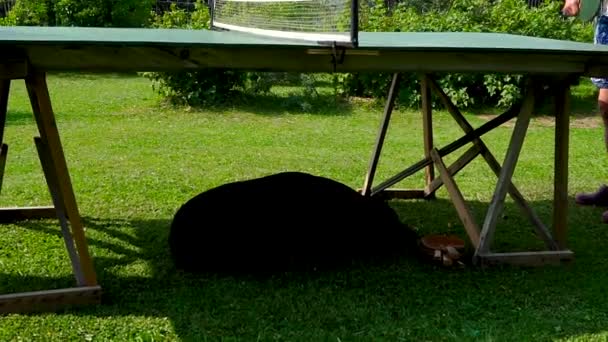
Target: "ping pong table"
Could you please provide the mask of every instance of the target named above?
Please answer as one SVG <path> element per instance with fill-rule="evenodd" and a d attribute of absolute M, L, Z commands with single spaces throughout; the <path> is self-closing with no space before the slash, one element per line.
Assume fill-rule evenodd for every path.
<path fill-rule="evenodd" d="M 200 30 L 37 27 L 0 27 L 0 183 L 4 172 L 8 146 L 3 140 L 10 84 L 14 80 L 24 79 L 39 132 L 35 142 L 53 203 L 51 207 L 7 208 L 0 210 L 0 219 L 4 222 L 20 218 L 51 217 L 59 219 L 77 283 L 75 288 L 0 295 L 0 312 L 20 311 L 45 308 L 52 309 L 65 304 L 99 303 L 101 291 L 92 262 L 53 111 L 45 74 L 52 71 L 171 71 L 207 68 L 228 68 L 267 71 L 331 72 L 390 72 L 394 74 L 378 134 L 362 189 L 363 195 L 405 198 L 432 198 L 439 187 L 444 184 L 475 251 L 474 261 L 481 265 L 500 262 L 529 265 L 570 260 L 574 253 L 567 248 L 568 164 L 569 124 L 568 102 L 570 86 L 580 77 L 608 75 L 608 47 L 590 44 L 494 33 L 412 33 L 360 32 L 356 48 L 250 35 L 243 33 Z M 547 228 L 511 181 L 540 88 L 547 85 L 555 89 L 555 144 L 554 205 L 552 229 Z M 374 187 L 374 178 L 399 85 L 400 73 L 417 72 L 421 81 L 424 158 Z M 527 79 L 520 102 L 476 129 L 469 123 L 439 86 L 433 76 L 437 72 L 486 73 L 513 73 L 526 75 Z M 491 248 L 498 220 L 508 193 L 532 222 L 538 236 L 546 243 L 546 251 L 495 253 Z M 481 156 L 496 174 L 497 182 L 483 225 L 477 224 L 453 176 L 477 156 Z M 463 131 L 462 137 L 443 147 L 434 145 L 431 103 L 432 94 L 438 97 Z M 512 119 L 516 119 L 508 149 L 502 165 L 480 137 Z M 402 190 L 393 188 L 400 180 L 425 170 L 425 187 L 419 190 Z M 451 165 L 446 165 L 442 158 L 468 144 L 470 148 Z"/>

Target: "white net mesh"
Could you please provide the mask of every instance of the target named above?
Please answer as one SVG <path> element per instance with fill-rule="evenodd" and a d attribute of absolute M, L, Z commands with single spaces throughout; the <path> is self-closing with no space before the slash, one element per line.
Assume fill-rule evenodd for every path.
<path fill-rule="evenodd" d="M 213 26 L 221 28 L 286 38 L 325 41 L 347 42 L 351 40 L 352 0 L 215 0 L 213 7 Z"/>

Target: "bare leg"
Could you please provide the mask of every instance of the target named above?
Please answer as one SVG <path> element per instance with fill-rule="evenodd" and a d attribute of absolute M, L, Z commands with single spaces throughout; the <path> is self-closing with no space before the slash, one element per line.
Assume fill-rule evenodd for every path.
<path fill-rule="evenodd" d="M 608 207 L 608 185 L 601 185 L 597 191 L 592 193 L 585 193 L 577 194 L 575 199 L 578 204 L 583 205 L 588 205 Z M 604 131 L 604 141 L 607 152 L 608 150 L 608 88 L 600 88 L 598 98 L 598 108 L 603 121 Z M 602 221 L 608 223 L 608 210 L 603 214 Z"/>
<path fill-rule="evenodd" d="M 600 89 L 598 99 L 598 105 L 601 116 L 603 120 L 604 130 L 604 139 L 607 151 L 608 151 L 608 89 Z"/>
<path fill-rule="evenodd" d="M 599 88 L 598 103 L 598 107 L 604 128 L 604 142 L 606 150 L 608 151 L 608 78 L 591 78 L 591 81 Z M 603 206 L 608 207 L 608 186 L 604 184 L 600 186 L 600 188 L 597 192 L 588 194 L 578 194 L 576 197 L 577 204 Z M 594 35 L 594 44 L 608 45 L 608 17 L 602 16 L 597 18 Z M 602 214 L 602 221 L 608 224 L 608 210 Z M 566 0 L 567 4 L 581 0 Z M 571 10 L 574 7 L 571 3 L 570 7 Z"/>

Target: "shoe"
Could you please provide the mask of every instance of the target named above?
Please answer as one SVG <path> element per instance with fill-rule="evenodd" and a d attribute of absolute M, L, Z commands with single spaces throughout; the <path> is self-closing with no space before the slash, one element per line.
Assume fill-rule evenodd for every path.
<path fill-rule="evenodd" d="M 588 205 L 608 207 L 608 185 L 601 185 L 597 191 L 593 193 L 581 193 L 576 195 L 575 200 L 577 204 L 582 205 Z"/>

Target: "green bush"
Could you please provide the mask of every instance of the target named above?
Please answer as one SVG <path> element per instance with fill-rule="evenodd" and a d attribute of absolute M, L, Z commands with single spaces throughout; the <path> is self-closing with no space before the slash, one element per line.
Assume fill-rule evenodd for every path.
<path fill-rule="evenodd" d="M 247 74 L 243 71 L 213 68 L 194 71 L 172 72 L 149 72 L 143 74 L 152 81 L 153 89 L 171 102 L 177 104 L 196 106 L 221 103 L 228 100 L 246 86 Z M 172 5 L 170 11 L 154 16 L 151 22 L 151 27 L 160 28 L 209 29 L 210 19 L 208 8 L 202 0 L 198 0 L 192 13 Z"/>
<path fill-rule="evenodd" d="M 57 24 L 63 26 L 84 26 L 101 27 L 105 26 L 120 27 L 141 27 L 146 24 L 150 16 L 154 0 L 56 0 L 55 7 Z"/>
<path fill-rule="evenodd" d="M 161 95 L 171 102 L 177 104 L 195 106 L 223 103 L 234 95 L 238 94 L 237 90 L 241 89 L 245 86 L 246 74 L 239 71 L 224 69 L 204 69 L 193 72 L 188 71 L 169 73 L 145 73 L 145 76 L 152 80 L 154 89 Z"/>
<path fill-rule="evenodd" d="M 147 24 L 149 20 L 154 0 L 27 0 L 17 0 L 14 6 L 4 20 L 6 24 L 32 26 L 74 26 L 97 27 L 141 27 Z"/>
<path fill-rule="evenodd" d="M 528 8 L 523 0 L 452 0 L 449 8 L 436 5 L 425 9 L 418 1 L 402 2 L 390 10 L 385 5 L 384 1 L 378 0 L 370 5 L 364 4 L 361 9 L 361 31 L 442 32 L 486 32 L 507 33 L 558 39 L 591 42 L 593 35 L 592 25 L 571 19 L 564 20 L 557 14 L 561 5 L 560 1 L 548 2 L 537 8 Z M 518 99 L 522 77 L 518 75 L 492 74 L 488 75 L 459 74 L 441 74 L 439 82 L 455 104 L 462 106 L 508 106 Z M 390 82 L 390 74 L 352 73 L 337 76 L 338 92 L 345 95 L 385 98 Z M 412 107 L 419 105 L 420 93 L 418 80 L 415 75 L 405 75 L 399 96 L 399 104 Z"/>
<path fill-rule="evenodd" d="M 54 4 L 55 0 L 17 0 L 7 16 L 4 18 L 5 24 L 10 25 L 37 26 L 53 26 L 55 23 Z"/>
<path fill-rule="evenodd" d="M 593 33 L 591 25 L 574 20 L 565 20 L 557 14 L 561 5 L 560 1 L 548 2 L 537 8 L 528 8 L 523 0 L 461 0 L 439 1 L 405 0 L 389 9 L 383 0 L 374 0 L 375 2 L 362 2 L 360 14 L 360 31 L 443 32 L 492 32 L 591 42 Z M 201 72 L 187 72 L 176 74 L 146 74 L 153 80 L 155 89 L 176 103 L 201 104 L 220 101 L 234 95 L 236 90 L 244 90 L 254 93 L 264 93 L 269 91 L 272 85 L 279 83 L 303 86 L 305 93 L 315 94 L 315 75 L 302 75 L 291 73 L 267 73 L 226 70 L 206 70 Z M 452 73 L 437 75 L 439 83 L 455 104 L 461 106 L 509 106 L 518 100 L 522 79 L 521 75 L 497 74 L 467 74 Z M 336 94 L 384 99 L 387 93 L 391 77 L 390 73 L 350 73 L 333 75 Z M 195 11 L 191 14 L 175 8 L 161 16 L 155 17 L 152 24 L 156 27 L 178 27 L 194 29 L 209 28 L 208 11 L 203 3 L 199 2 Z M 414 74 L 404 74 L 398 100 L 400 105 L 414 107 L 420 104 L 419 78 Z"/>
<path fill-rule="evenodd" d="M 289 72 L 259 72 L 223 69 L 204 69 L 200 71 L 192 71 L 173 73 L 145 73 L 143 74 L 153 82 L 153 88 L 160 94 L 172 103 L 196 106 L 222 103 L 233 99 L 237 95 L 243 92 L 254 94 L 264 94 L 269 93 L 272 86 L 279 85 L 294 85 L 301 86 L 302 95 L 314 97 L 318 94 L 315 87 L 317 77 L 313 74 L 305 74 Z M 173 5 L 169 10 L 160 15 L 154 16 L 151 22 L 151 27 L 163 28 L 206 29 L 210 28 L 210 16 L 206 4 L 201 0 L 197 0 L 194 11 L 190 12 L 180 9 Z"/>
<path fill-rule="evenodd" d="M 194 29 L 210 29 L 210 14 L 207 6 L 203 0 L 197 0 L 195 4 L 195 10 L 190 12 L 183 9 L 179 8 L 174 4 L 171 5 L 170 10 L 163 13 L 152 16 L 150 26 L 157 28 L 171 28 Z"/>

